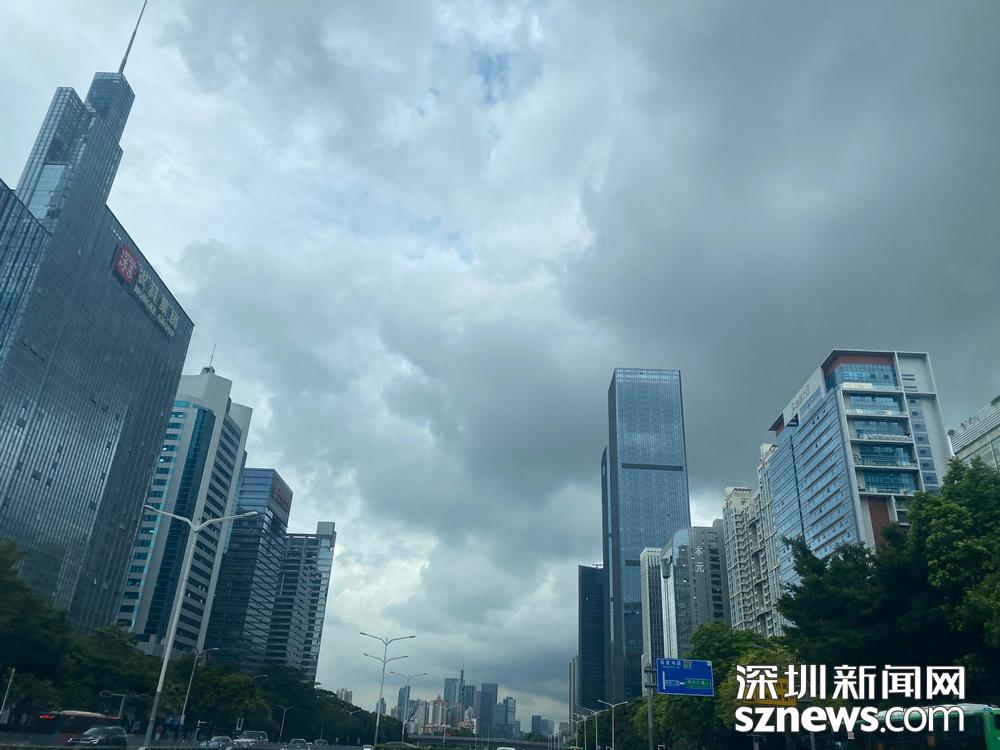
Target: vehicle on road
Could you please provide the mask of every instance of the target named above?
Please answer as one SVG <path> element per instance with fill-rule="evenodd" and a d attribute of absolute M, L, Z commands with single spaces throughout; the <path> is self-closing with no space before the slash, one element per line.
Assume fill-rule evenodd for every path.
<path fill-rule="evenodd" d="M 233 747 L 251 747 L 260 744 L 267 744 L 269 740 L 266 732 L 258 730 L 244 730 L 233 743 Z"/>
<path fill-rule="evenodd" d="M 95 726 L 88 729 L 78 737 L 73 737 L 67 740 L 66 744 L 72 746 L 110 746 L 127 748 L 127 735 L 123 727 L 116 725 L 107 725 L 105 726 Z"/>
<path fill-rule="evenodd" d="M 50 744 L 57 745 L 65 745 L 70 738 L 78 737 L 91 727 L 116 725 L 117 721 L 115 717 L 90 711 L 68 710 L 50 711 L 40 714 L 32 724 L 30 729 L 33 733 L 49 735 L 51 737 Z"/>
<path fill-rule="evenodd" d="M 370 745 L 364 745 L 362 749 L 363 750 L 373 750 L 372 746 Z"/>
<path fill-rule="evenodd" d="M 304 738 L 292 738 L 285 746 L 286 750 L 307 750 L 310 745 Z"/>
<path fill-rule="evenodd" d="M 214 736 L 200 743 L 198 747 L 210 748 L 214 750 L 225 750 L 225 749 L 233 746 L 234 742 L 232 738 L 228 736 Z"/>
<path fill-rule="evenodd" d="M 328 740 L 321 738 L 313 741 L 313 747 L 325 747 L 329 746 Z"/>

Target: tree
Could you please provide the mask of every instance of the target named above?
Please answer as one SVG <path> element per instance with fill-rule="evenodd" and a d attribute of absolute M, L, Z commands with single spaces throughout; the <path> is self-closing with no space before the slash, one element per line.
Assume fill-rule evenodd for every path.
<path fill-rule="evenodd" d="M 1000 500 L 1000 473 L 975 460 L 970 466 L 955 459 L 937 494 L 918 493 L 911 499 L 908 530 L 893 525 L 886 529 L 884 542 L 875 552 L 856 545 L 842 547 L 824 561 L 814 556 L 801 539 L 792 541 L 795 568 L 800 580 L 779 600 L 779 610 L 792 624 L 786 630 L 785 641 L 806 663 L 833 664 L 963 665 L 967 668 L 966 699 L 985 703 L 1000 701 Z"/>
<path fill-rule="evenodd" d="M 52 678 L 58 675 L 72 639 L 72 634 L 66 615 L 52 606 L 48 600 L 35 593 L 20 580 L 16 572 L 22 556 L 13 543 L 0 539 L 0 674 L 6 674 L 13 665 L 19 673 L 30 674 L 40 678 Z"/>

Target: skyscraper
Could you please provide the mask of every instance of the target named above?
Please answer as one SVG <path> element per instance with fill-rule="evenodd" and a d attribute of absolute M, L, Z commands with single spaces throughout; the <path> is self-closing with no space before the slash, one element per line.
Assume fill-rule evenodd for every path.
<path fill-rule="evenodd" d="M 475 711 L 476 701 L 476 695 L 477 693 L 475 685 L 467 684 L 462 687 L 461 703 L 466 708 L 473 708 Z"/>
<path fill-rule="evenodd" d="M 447 704 L 452 704 L 457 703 L 459 697 L 458 693 L 459 685 L 459 678 L 445 678 L 444 681 L 443 698 Z"/>
<path fill-rule="evenodd" d="M 640 556 L 640 568 L 642 572 L 641 602 L 642 614 L 643 641 L 642 664 L 656 665 L 656 660 L 664 657 L 664 638 L 661 558 L 661 549 L 649 547 L 643 550 Z"/>
<path fill-rule="evenodd" d="M 217 660 L 233 663 L 248 671 L 260 671 L 265 662 L 272 614 L 280 580 L 285 548 L 285 535 L 292 499 L 292 491 L 274 468 L 247 468 L 242 471 L 237 500 L 238 512 L 257 511 L 258 515 L 233 522 L 221 565 L 219 578 L 209 624 L 206 646 L 219 649 L 215 656 Z"/>
<path fill-rule="evenodd" d="M 479 732 L 485 729 L 491 729 L 494 725 L 495 714 L 497 703 L 498 684 L 494 683 L 483 683 L 480 685 L 477 715 Z"/>
<path fill-rule="evenodd" d="M 908 498 L 917 490 L 937 491 L 951 452 L 939 408 L 929 357 L 925 354 L 885 351 L 833 350 L 772 423 L 777 445 L 769 460 L 767 470 L 777 539 L 803 537 L 812 552 L 823 558 L 845 543 L 862 543 L 873 548 L 890 522 L 906 523 Z M 796 580 L 790 547 L 779 542 L 777 551 L 779 584 L 783 585 Z"/>
<path fill-rule="evenodd" d="M 253 410 L 230 401 L 232 382 L 215 374 L 214 368 L 204 367 L 199 375 L 181 377 L 147 496 L 147 505 L 199 522 L 233 514 L 241 472 L 245 459 L 245 444 Z M 185 524 L 148 511 L 143 514 L 133 546 L 117 623 L 136 633 L 141 651 L 160 655 L 173 605 L 190 528 Z M 221 560 L 222 537 L 227 531 L 211 524 L 199 533 L 197 550 L 185 588 L 183 607 L 174 648 L 180 652 L 203 648 Z"/>
<path fill-rule="evenodd" d="M 663 548 L 661 566 L 664 579 L 663 594 L 663 617 L 665 637 L 664 649 L 666 658 L 700 658 L 698 654 L 691 653 L 691 640 L 694 633 L 700 626 L 711 623 L 729 623 L 729 602 L 725 572 L 726 568 L 723 525 L 721 520 L 716 520 L 711 527 L 692 527 L 676 531 L 670 544 Z"/>
<path fill-rule="evenodd" d="M 576 697 L 577 705 L 593 710 L 600 710 L 601 706 L 600 701 L 604 696 L 605 667 L 604 662 L 604 640 L 605 572 L 601 566 L 582 566 L 578 566 L 578 673 L 579 693 Z"/>
<path fill-rule="evenodd" d="M 310 679 L 315 679 L 318 661 L 336 538 L 334 522 L 319 522 L 315 534 L 296 533 L 286 535 L 281 567 L 270 624 L 267 647 L 267 662 L 299 669 Z"/>
<path fill-rule="evenodd" d="M 965 461 L 971 461 L 975 458 L 980 458 L 989 466 L 995 469 L 1000 469 L 1000 396 L 997 396 L 987 405 L 974 415 L 965 420 L 956 428 L 948 431 L 952 449 L 957 457 Z"/>
<path fill-rule="evenodd" d="M 614 372 L 609 389 L 609 443 L 602 459 L 602 477 L 604 569 L 607 577 L 606 602 L 606 663 L 605 668 L 606 700 L 630 700 L 640 696 L 643 685 L 640 553 L 645 547 L 659 547 L 679 529 L 688 527 L 690 519 L 680 371 L 618 368 Z"/>
<path fill-rule="evenodd" d="M 113 622 L 121 601 L 125 570 L 151 470 L 157 457 L 193 327 L 190 320 L 106 204 L 122 153 L 119 143 L 135 95 L 123 74 L 124 61 L 117 72 L 96 73 L 84 101 L 71 87 L 57 88 L 15 192 L 0 181 L 0 456 L 0 537 L 15 542 L 25 554 L 19 571 L 24 582 L 68 612 L 75 625 L 84 631 Z"/>

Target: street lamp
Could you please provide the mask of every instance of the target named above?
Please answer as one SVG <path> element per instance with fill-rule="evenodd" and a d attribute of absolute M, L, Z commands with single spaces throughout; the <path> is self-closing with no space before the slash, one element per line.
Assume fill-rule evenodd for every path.
<path fill-rule="evenodd" d="M 612 741 L 611 750 L 615 750 L 615 708 L 622 705 L 627 705 L 628 701 L 615 703 L 613 704 L 600 699 L 598 699 L 598 702 L 610 707 L 612 715 Z"/>
<path fill-rule="evenodd" d="M 581 711 L 587 711 L 594 717 L 595 725 L 595 750 L 599 750 L 599 733 L 598 720 L 597 718 L 600 712 L 585 707 L 581 707 Z M 585 717 L 584 722 L 586 728 L 586 719 Z M 586 750 L 586 742 L 583 749 Z"/>
<path fill-rule="evenodd" d="M 202 655 L 212 651 L 216 651 L 221 650 L 217 647 L 201 650 L 194 648 L 194 658 L 180 717 L 180 727 L 181 733 L 183 733 L 185 722 L 186 710 L 190 694 L 196 667 Z"/>
<path fill-rule="evenodd" d="M 391 638 L 375 636 L 364 632 L 358 633 L 363 636 L 372 638 L 383 643 L 384 647 L 383 657 L 380 659 L 364 652 L 364 656 L 380 661 L 382 665 L 381 676 L 379 699 L 376 709 L 375 736 L 374 736 L 373 747 L 377 746 L 377 741 L 380 718 L 379 708 L 383 701 L 384 681 L 387 663 L 391 661 L 406 658 L 408 656 L 387 657 L 387 651 L 389 644 L 399 640 L 412 639 L 416 637 L 415 635 Z"/>
<path fill-rule="evenodd" d="M 110 691 L 105 690 L 100 692 L 100 697 L 120 697 L 121 699 L 118 714 L 116 718 L 117 720 L 121 720 L 123 712 L 124 703 L 126 698 L 126 694 L 122 694 L 114 693 Z"/>
<path fill-rule="evenodd" d="M 587 719 L 588 717 L 584 714 L 578 713 L 574 713 L 574 715 L 577 719 L 581 721 L 583 728 L 584 737 L 583 750 L 586 750 L 587 746 Z"/>
<path fill-rule="evenodd" d="M 287 706 L 287 707 L 279 705 L 278 708 L 282 708 L 282 716 L 281 725 L 279 731 L 279 737 L 278 739 L 279 743 L 282 741 L 284 724 L 285 724 L 285 716 L 289 710 L 295 710 L 295 706 Z"/>
<path fill-rule="evenodd" d="M 211 518 L 196 524 L 190 519 L 159 509 L 147 504 L 143 506 L 144 509 L 178 520 L 188 525 L 189 533 L 184 558 L 180 572 L 173 609 L 167 631 L 167 639 L 163 653 L 161 670 L 151 709 L 150 717 L 146 727 L 145 745 L 151 745 L 154 727 L 178 624 L 197 539 L 203 529 L 214 524 L 221 524 L 227 521 L 259 515 L 257 510 L 235 515 Z"/>
<path fill-rule="evenodd" d="M 402 725 L 401 730 L 401 743 L 405 741 L 405 730 L 408 720 L 406 714 L 410 696 L 410 683 L 412 679 L 428 675 L 428 673 L 422 673 L 409 675 L 390 671 L 390 674 L 406 678 L 406 695 L 407 705 L 404 707 L 403 716 L 400 717 Z"/>

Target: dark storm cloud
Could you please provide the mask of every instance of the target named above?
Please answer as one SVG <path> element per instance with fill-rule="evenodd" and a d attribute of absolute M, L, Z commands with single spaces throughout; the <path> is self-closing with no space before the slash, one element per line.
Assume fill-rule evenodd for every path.
<path fill-rule="evenodd" d="M 358 630 L 420 636 L 407 646 L 407 671 L 432 673 L 417 695 L 433 697 L 466 657 L 470 681 L 498 681 L 527 714 L 564 715 L 566 663 L 576 648 L 576 564 L 600 559 L 599 458 L 606 440 L 607 386 L 616 365 L 682 369 L 691 484 L 699 520 L 718 516 L 725 485 L 753 481 L 757 448 L 774 416 L 832 347 L 893 347 L 931 352 L 947 422 L 955 423 L 1000 391 L 997 357 L 1000 269 L 998 241 L 1000 16 L 996 4 L 804 4 L 338 3 L 191 3 L 151 8 L 128 74 L 138 97 L 112 202 L 197 322 L 188 371 L 200 367 L 217 341 L 217 369 L 235 381 L 235 398 L 254 406 L 249 463 L 275 465 L 295 489 L 292 526 L 305 531 L 318 519 L 335 518 L 340 535 L 319 677 L 325 686 L 354 688 L 356 701 L 371 708 L 379 685 Z M 40 14 L 88 29 L 82 50 L 59 46 L 60 71 L 107 58 L 103 29 L 120 15 L 117 4 L 41 8 L 25 2 L 10 10 L 13 21 L 35 29 Z M 10 39 L 7 68 L 39 53 Z M 10 127 L 24 155 L 30 146 L 22 117 Z M 48 89 L 67 80 L 31 80 Z"/>

